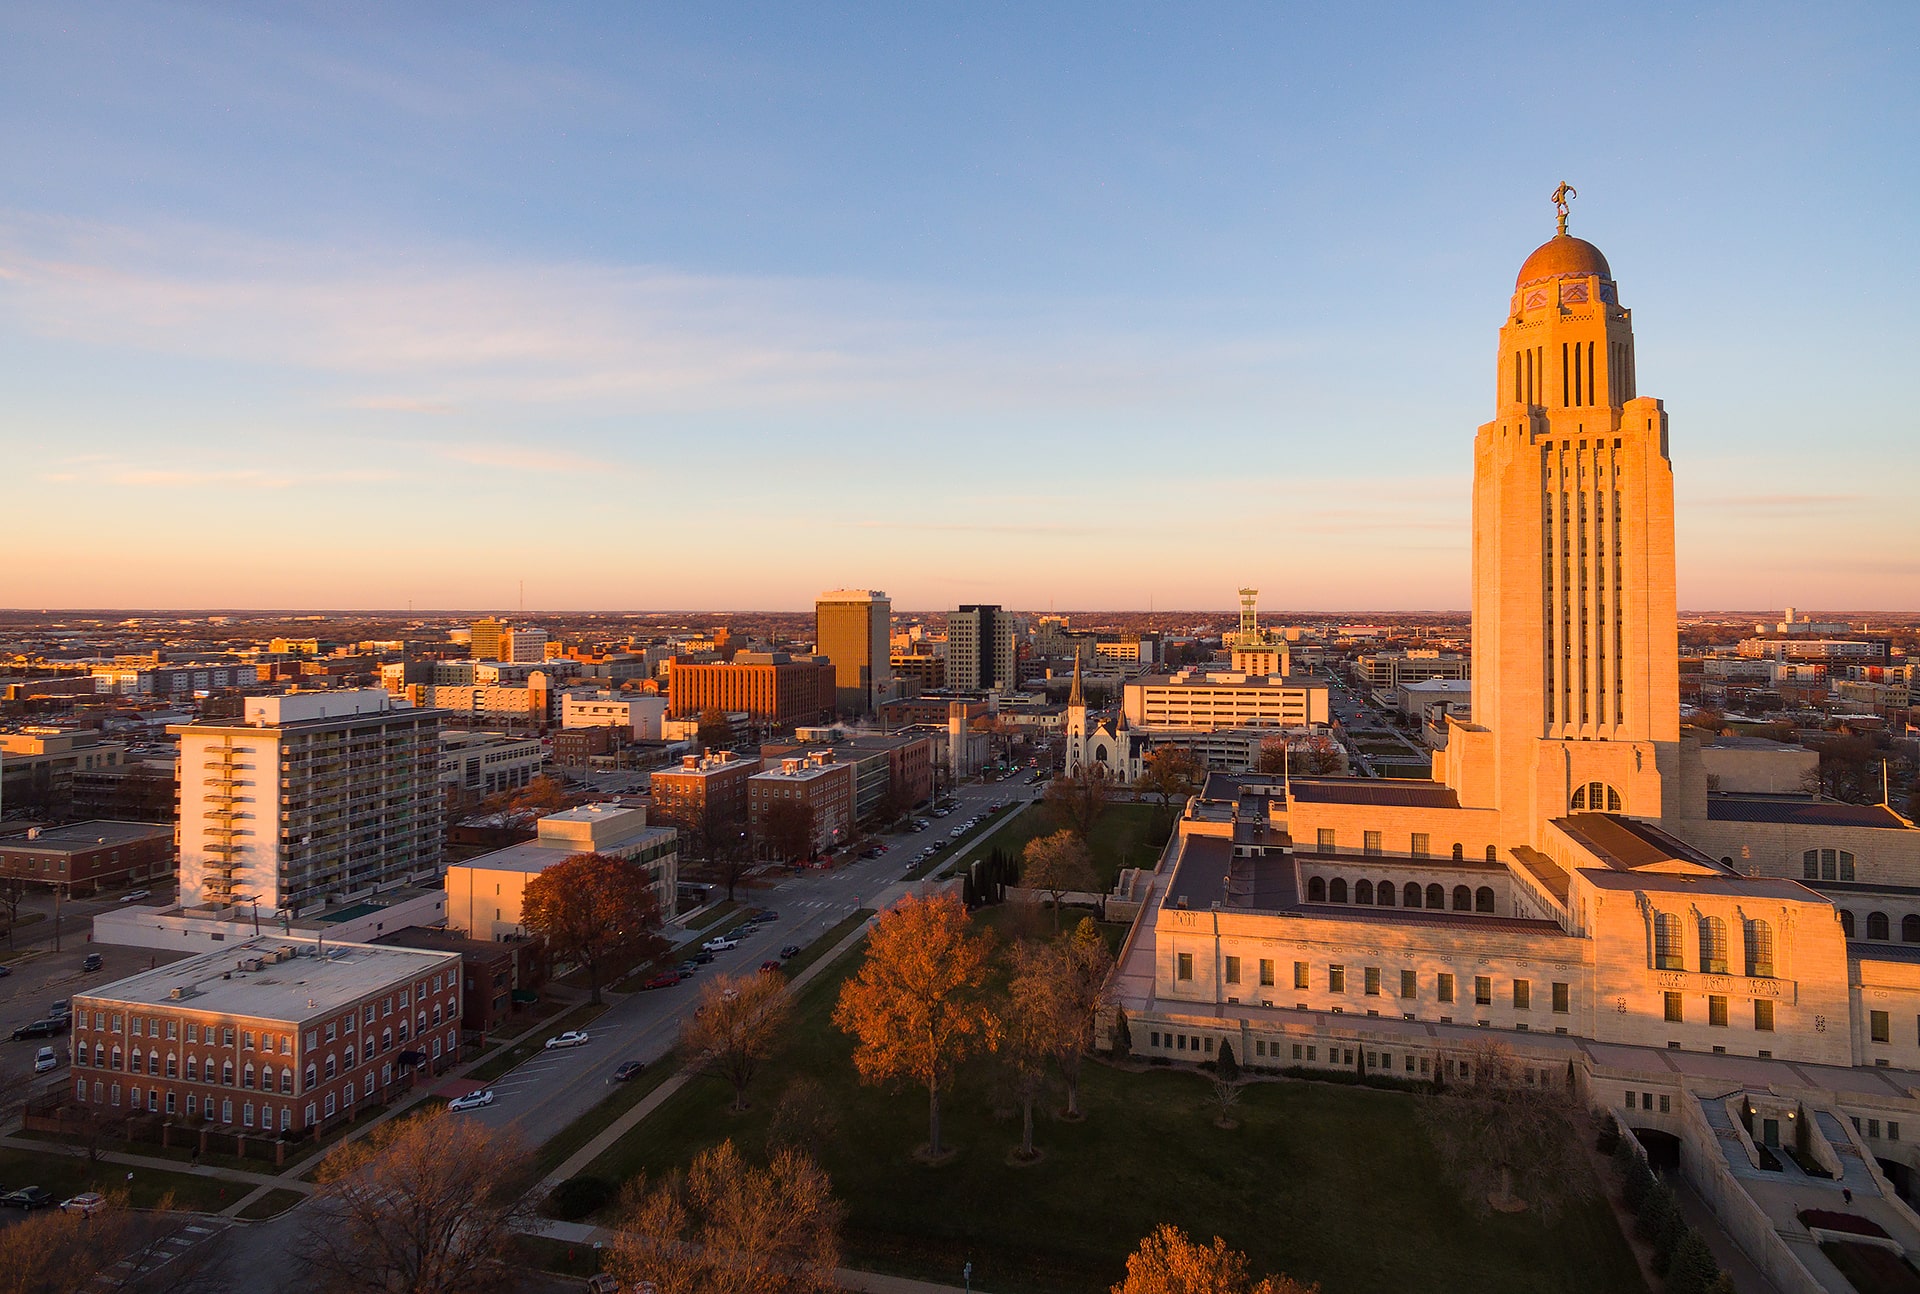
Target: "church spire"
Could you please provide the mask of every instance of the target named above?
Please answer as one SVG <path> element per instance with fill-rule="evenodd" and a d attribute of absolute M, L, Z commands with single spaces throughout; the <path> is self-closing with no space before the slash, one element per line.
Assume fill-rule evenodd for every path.
<path fill-rule="evenodd" d="M 1074 667 L 1069 698 L 1067 703 L 1069 707 L 1083 707 L 1085 703 L 1083 695 L 1081 676 L 1080 656 L 1076 648 L 1074 659 Z"/>

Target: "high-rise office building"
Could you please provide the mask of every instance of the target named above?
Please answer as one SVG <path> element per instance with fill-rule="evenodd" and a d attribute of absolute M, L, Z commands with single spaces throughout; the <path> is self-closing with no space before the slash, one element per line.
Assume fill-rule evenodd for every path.
<path fill-rule="evenodd" d="M 946 680 L 949 687 L 960 690 L 1009 691 L 1015 686 L 1015 634 L 1012 616 L 998 605 L 966 605 L 949 614 L 947 620 Z"/>
<path fill-rule="evenodd" d="M 816 652 L 832 660 L 835 670 L 839 709 L 846 714 L 870 714 L 891 694 L 890 635 L 890 603 L 885 593 L 877 590 L 841 590 L 822 593 L 816 601 Z"/>
<path fill-rule="evenodd" d="M 495 659 L 517 663 L 538 663 L 546 659 L 549 642 L 548 631 L 535 627 L 520 626 L 506 629 L 500 637 L 500 655 Z"/>
<path fill-rule="evenodd" d="M 470 656 L 477 660 L 501 660 L 502 640 L 507 628 L 505 621 L 489 617 L 473 622 L 470 627 Z"/>
<path fill-rule="evenodd" d="M 294 914 L 410 881 L 437 881 L 441 870 L 443 831 L 442 791 L 438 783 L 440 711 L 397 707 L 384 689 L 247 697 L 242 722 L 205 721 L 169 728 L 180 740 L 180 901 L 183 907 L 222 906 L 244 899 L 266 913 L 284 909 Z"/>

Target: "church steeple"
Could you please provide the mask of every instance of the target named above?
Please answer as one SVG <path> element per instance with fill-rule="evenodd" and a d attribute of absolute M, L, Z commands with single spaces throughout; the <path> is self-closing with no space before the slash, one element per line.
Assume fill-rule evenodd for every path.
<path fill-rule="evenodd" d="M 1076 649 L 1074 660 L 1074 666 L 1070 693 L 1067 703 L 1069 707 L 1084 707 L 1081 672 L 1080 655 Z"/>

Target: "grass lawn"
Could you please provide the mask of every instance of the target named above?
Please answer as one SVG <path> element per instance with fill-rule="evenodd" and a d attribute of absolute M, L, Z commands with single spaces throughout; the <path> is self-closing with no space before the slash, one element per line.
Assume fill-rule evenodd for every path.
<path fill-rule="evenodd" d="M 299 1191 L 275 1188 L 240 1211 L 237 1216 L 243 1219 L 257 1221 L 275 1217 L 298 1204 L 305 1196 Z"/>
<path fill-rule="evenodd" d="M 701 930 L 733 912 L 739 907 L 735 900 L 724 900 L 715 904 L 685 924 L 688 930 Z"/>
<path fill-rule="evenodd" d="M 751 1111 L 728 1114 L 729 1088 L 706 1078 L 688 1084 L 589 1170 L 620 1181 L 642 1170 L 656 1177 L 725 1138 L 757 1157 L 783 1084 L 804 1073 L 827 1087 L 841 1122 L 822 1159 L 849 1211 L 845 1237 L 847 1264 L 949 1283 L 972 1261 L 975 1287 L 1001 1294 L 1095 1294 L 1124 1275 L 1124 1259 L 1143 1235 L 1165 1220 L 1246 1251 L 1258 1272 L 1284 1272 L 1338 1294 L 1401 1289 L 1475 1290 L 1477 1294 L 1644 1290 L 1629 1248 L 1598 1196 L 1547 1228 L 1531 1217 L 1479 1217 L 1442 1181 L 1437 1158 L 1416 1122 L 1417 1096 L 1300 1081 L 1251 1084 L 1232 1132 L 1213 1127 L 1205 1079 L 1183 1070 L 1122 1071 L 1090 1064 L 1082 1082 L 1087 1121 L 1074 1125 L 1042 1117 L 1035 1137 L 1046 1157 L 1036 1166 L 1014 1169 L 1006 1161 L 1020 1134 L 1017 1116 L 995 1110 L 988 1078 L 971 1074 L 945 1102 L 945 1140 L 960 1153 L 938 1170 L 917 1165 L 908 1153 L 925 1138 L 926 1102 L 917 1090 L 888 1092 L 856 1083 L 849 1042 L 829 1022 L 838 987 L 864 954 L 857 949 L 801 995 L 788 1048 L 754 1082 Z"/>
<path fill-rule="evenodd" d="M 1157 806 L 1149 802 L 1118 802 L 1109 804 L 1096 823 L 1089 842 L 1103 891 L 1111 889 L 1123 867 L 1153 868 L 1166 837 L 1165 832 L 1156 830 Z M 1062 829 L 1063 825 L 1048 806 L 1041 802 L 1021 813 L 1018 818 L 991 837 L 959 855 L 951 871 L 957 875 L 977 856 L 989 854 L 996 848 L 1020 854 L 1029 841 Z"/>
<path fill-rule="evenodd" d="M 671 1053 L 649 1065 L 637 1079 L 613 1085 L 613 1090 L 597 1104 L 538 1148 L 536 1159 L 538 1170 L 543 1176 L 555 1170 L 559 1165 L 624 1115 L 678 1070 L 678 1059 Z"/>
<path fill-rule="evenodd" d="M 0 1147 L 0 1182 L 12 1189 L 37 1184 L 61 1200 L 92 1189 L 103 1192 L 126 1190 L 132 1207 L 153 1208 L 171 1193 L 174 1207 L 196 1211 L 217 1212 L 255 1189 L 254 1184 L 225 1181 L 216 1178 L 103 1162 L 91 1166 L 84 1157 Z"/>

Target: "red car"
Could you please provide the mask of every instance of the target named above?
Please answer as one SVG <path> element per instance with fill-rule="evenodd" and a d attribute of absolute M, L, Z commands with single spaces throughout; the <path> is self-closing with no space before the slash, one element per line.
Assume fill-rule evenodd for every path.
<path fill-rule="evenodd" d="M 647 980 L 643 986 L 647 990 L 660 989 L 676 986 L 680 981 L 680 975 L 676 972 L 663 972 Z"/>
<path fill-rule="evenodd" d="M 783 969 L 782 965 L 779 961 L 773 960 L 763 961 L 759 968 L 760 973 L 782 973 Z"/>

